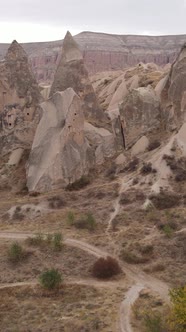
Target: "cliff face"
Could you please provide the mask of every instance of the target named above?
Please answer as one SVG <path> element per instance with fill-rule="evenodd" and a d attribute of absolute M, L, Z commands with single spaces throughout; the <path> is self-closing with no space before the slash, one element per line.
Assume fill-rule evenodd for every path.
<path fill-rule="evenodd" d="M 140 62 L 148 63 L 153 62 L 161 66 L 173 62 L 180 48 L 186 42 L 186 35 L 172 36 L 161 36 L 157 37 L 151 36 L 115 35 L 101 33 L 83 32 L 75 36 L 75 39 L 83 52 L 84 61 L 88 69 L 89 73 L 93 74 L 97 72 L 108 70 L 118 70 L 126 67 L 135 65 Z M 38 81 L 48 83 L 52 81 L 56 67 L 59 62 L 61 54 L 62 40 L 58 41 L 38 43 L 32 43 L 22 44 L 29 57 L 32 67 Z M 9 45 L 7 44 L 0 44 L 0 61 L 4 57 Z"/>

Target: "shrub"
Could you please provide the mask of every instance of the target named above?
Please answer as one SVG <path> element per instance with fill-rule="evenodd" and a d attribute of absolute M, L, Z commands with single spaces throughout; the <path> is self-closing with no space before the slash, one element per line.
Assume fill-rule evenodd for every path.
<path fill-rule="evenodd" d="M 106 170 L 105 175 L 105 177 L 108 177 L 111 181 L 115 179 L 117 167 L 115 164 L 112 164 L 108 170 Z"/>
<path fill-rule="evenodd" d="M 86 176 L 82 176 L 81 178 L 73 183 L 68 185 L 66 188 L 66 190 L 71 191 L 75 190 L 79 190 L 85 187 L 89 184 L 90 184 L 90 177 Z"/>
<path fill-rule="evenodd" d="M 44 247 L 44 248 L 48 247 L 52 248 L 56 251 L 60 251 L 62 249 L 63 245 L 62 241 L 63 239 L 62 234 L 60 233 L 50 234 L 50 233 L 45 235 L 40 233 L 39 232 L 36 236 L 27 238 L 26 241 L 27 244 L 33 246 L 37 246 L 41 248 Z"/>
<path fill-rule="evenodd" d="M 181 201 L 181 197 L 177 194 L 172 193 L 168 192 L 164 192 L 162 191 L 158 194 L 153 194 L 149 197 L 152 202 L 156 208 L 161 210 L 171 208 L 179 205 Z"/>
<path fill-rule="evenodd" d="M 39 192 L 33 191 L 34 192 L 30 192 L 29 195 L 31 197 L 37 197 L 41 194 Z"/>
<path fill-rule="evenodd" d="M 162 144 L 157 140 L 155 140 L 151 142 L 148 147 L 148 151 L 151 151 L 156 149 Z"/>
<path fill-rule="evenodd" d="M 95 218 L 94 217 L 91 213 L 87 213 L 86 215 L 81 217 L 81 218 L 74 222 L 74 226 L 77 228 L 82 229 L 89 229 L 87 230 L 91 231 L 95 230 L 96 224 Z"/>
<path fill-rule="evenodd" d="M 42 246 L 44 243 L 45 242 L 44 235 L 40 233 L 36 234 L 35 236 L 29 237 L 26 239 L 26 243 L 29 245 L 34 246 Z"/>
<path fill-rule="evenodd" d="M 109 256 L 106 258 L 100 258 L 94 263 L 92 271 L 93 276 L 97 278 L 105 279 L 110 278 L 115 275 L 118 275 L 122 271 L 117 260 Z"/>
<path fill-rule="evenodd" d="M 25 214 L 21 213 L 21 207 L 19 206 L 17 206 L 13 214 L 12 218 L 13 220 L 17 220 L 21 221 L 24 219 L 24 215 Z"/>
<path fill-rule="evenodd" d="M 139 164 L 139 159 L 136 157 L 135 157 L 125 166 L 124 171 L 132 172 L 136 170 Z"/>
<path fill-rule="evenodd" d="M 126 251 L 128 250 L 123 249 L 121 252 L 121 256 L 122 260 L 123 260 L 128 263 L 131 264 L 141 264 L 145 263 L 149 261 L 149 258 L 140 256 L 138 256 L 132 252 Z"/>
<path fill-rule="evenodd" d="M 145 245 L 141 247 L 139 248 L 141 249 L 139 249 L 141 253 L 146 255 L 147 254 L 151 255 L 152 254 L 154 249 L 153 245 L 147 244 L 149 245 Z"/>
<path fill-rule="evenodd" d="M 14 242 L 10 247 L 10 249 L 8 251 L 8 257 L 11 262 L 16 263 L 20 262 L 21 261 L 26 257 L 26 253 L 20 244 L 16 242 Z"/>
<path fill-rule="evenodd" d="M 150 313 L 145 313 L 144 318 L 145 332 L 165 332 L 164 323 L 163 325 L 161 314 L 157 312 L 148 312 Z"/>
<path fill-rule="evenodd" d="M 55 251 L 59 251 L 61 250 L 63 245 L 62 242 L 63 238 L 61 233 L 55 233 L 53 237 L 53 246 Z"/>
<path fill-rule="evenodd" d="M 69 211 L 67 215 L 67 221 L 69 225 L 73 225 L 75 221 L 75 216 L 73 212 L 71 211 Z"/>
<path fill-rule="evenodd" d="M 140 171 L 141 174 L 145 175 L 149 174 L 155 170 L 152 169 L 152 165 L 149 161 L 149 163 L 145 163 L 142 167 Z"/>
<path fill-rule="evenodd" d="M 48 198 L 49 206 L 49 208 L 54 209 L 59 209 L 65 206 L 66 205 L 64 200 L 60 197 L 58 196 L 53 196 L 55 197 Z"/>
<path fill-rule="evenodd" d="M 173 230 L 169 224 L 165 224 L 162 229 L 165 235 L 169 238 L 171 238 L 173 233 Z"/>
<path fill-rule="evenodd" d="M 177 288 L 176 288 L 170 291 L 170 296 L 172 304 L 173 305 L 170 320 L 170 324 L 173 331 L 178 332 L 182 332 L 186 331 L 186 286 L 183 287 Z"/>
<path fill-rule="evenodd" d="M 61 275 L 58 270 L 54 269 L 50 269 L 52 270 L 47 270 L 42 273 L 39 278 L 39 281 L 42 287 L 46 289 L 51 290 L 59 288 L 59 287 L 63 280 Z"/>

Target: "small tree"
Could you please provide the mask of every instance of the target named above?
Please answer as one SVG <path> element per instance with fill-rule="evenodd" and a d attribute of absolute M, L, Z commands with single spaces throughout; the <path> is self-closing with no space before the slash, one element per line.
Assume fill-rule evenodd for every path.
<path fill-rule="evenodd" d="M 55 269 L 50 269 L 52 270 L 47 270 L 42 273 L 39 278 L 40 283 L 43 288 L 50 290 L 57 289 L 59 287 L 63 280 L 61 275 L 59 271 Z"/>
<path fill-rule="evenodd" d="M 63 244 L 62 242 L 63 238 L 61 233 L 55 233 L 53 237 L 53 246 L 55 251 L 60 251 L 62 248 Z"/>
<path fill-rule="evenodd" d="M 74 211 L 69 211 L 67 215 L 67 221 L 70 226 L 74 224 L 75 220 L 75 216 L 73 212 Z"/>
<path fill-rule="evenodd" d="M 16 263 L 20 262 L 21 260 L 25 258 L 26 254 L 24 250 L 20 244 L 16 242 L 14 242 L 10 247 L 8 251 L 8 257 L 11 262 Z"/>
<path fill-rule="evenodd" d="M 106 279 L 118 274 L 122 271 L 117 260 L 109 256 L 106 258 L 102 258 L 104 257 L 99 258 L 94 264 L 93 266 L 92 273 L 94 277 L 99 278 Z"/>

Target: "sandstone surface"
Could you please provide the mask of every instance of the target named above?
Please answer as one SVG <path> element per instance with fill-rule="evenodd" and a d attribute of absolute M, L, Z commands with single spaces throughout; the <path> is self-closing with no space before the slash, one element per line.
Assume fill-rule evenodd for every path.
<path fill-rule="evenodd" d="M 99 105 L 93 88 L 88 76 L 88 72 L 84 64 L 83 57 L 79 48 L 77 44 L 74 40 L 68 31 L 63 42 L 62 54 L 60 62 L 57 68 L 52 86 L 51 85 L 50 96 L 51 96 L 58 91 L 63 91 L 70 87 L 75 91 L 82 101 L 82 107 L 84 115 L 86 120 L 100 127 L 105 125 L 107 120 L 105 115 Z"/>
<path fill-rule="evenodd" d="M 38 85 L 34 77 L 28 62 L 28 59 L 26 54 L 22 47 L 14 40 L 9 48 L 4 61 L 0 63 L 0 142 L 1 154 L 7 153 L 17 148 L 28 148 L 31 146 L 38 121 L 39 113 L 39 104 L 41 97 Z"/>
<path fill-rule="evenodd" d="M 92 151 L 84 134 L 84 118 L 81 101 L 72 88 L 70 88 L 62 92 L 57 92 L 47 101 L 41 104 L 43 115 L 37 129 L 33 143 L 28 165 L 27 176 L 27 184 L 29 191 L 37 191 L 44 192 L 56 188 L 63 187 L 80 179 L 83 175 L 87 174 L 89 170 L 94 164 L 94 159 Z"/>

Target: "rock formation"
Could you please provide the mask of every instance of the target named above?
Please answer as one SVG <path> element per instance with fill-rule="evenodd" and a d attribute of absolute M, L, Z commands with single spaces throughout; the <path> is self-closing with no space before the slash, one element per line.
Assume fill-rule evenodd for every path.
<path fill-rule="evenodd" d="M 184 44 L 176 60 L 173 64 L 171 68 L 170 72 L 165 81 L 162 81 L 162 85 L 157 88 L 159 94 L 161 99 L 162 109 L 165 124 L 165 128 L 173 130 L 180 127 L 180 126 L 186 119 L 186 44 Z"/>
<path fill-rule="evenodd" d="M 133 89 L 126 97 L 121 105 L 120 110 L 120 115 L 123 132 L 124 137 L 125 141 L 125 145 L 127 148 L 134 144 L 140 137 L 147 134 L 151 134 L 160 130 L 161 122 L 161 117 L 160 106 L 159 101 L 154 91 L 151 87 L 143 88 L 142 87 L 137 89 Z"/>
<path fill-rule="evenodd" d="M 57 69 L 54 77 L 54 81 L 51 87 L 50 96 L 52 96 L 55 92 L 59 91 L 63 91 L 70 87 L 75 91 L 82 101 L 82 108 L 84 113 L 85 119 L 89 122 L 98 126 L 103 126 L 106 122 L 106 117 L 103 112 L 99 105 L 93 88 L 88 76 L 88 72 L 84 65 L 83 58 L 80 50 L 77 44 L 74 40 L 68 31 L 63 42 L 62 54 L 60 62 Z"/>
<path fill-rule="evenodd" d="M 5 154 L 13 150 L 23 148 L 30 148 L 38 121 L 38 106 L 41 98 L 38 86 L 29 66 L 27 55 L 21 46 L 14 40 L 9 48 L 5 58 L 0 64 L 0 144 L 1 154 Z"/>
<path fill-rule="evenodd" d="M 44 192 L 55 188 L 64 187 L 69 184 L 74 182 L 79 179 L 84 175 L 88 173 L 90 168 L 94 166 L 94 159 L 93 152 L 85 138 L 84 129 L 84 117 L 82 109 L 82 104 L 80 99 L 71 87 L 67 89 L 66 91 L 55 93 L 49 100 L 41 104 L 43 114 L 37 129 L 33 143 L 28 165 L 27 178 L 28 179 L 27 184 L 29 191 L 37 191 Z"/>

